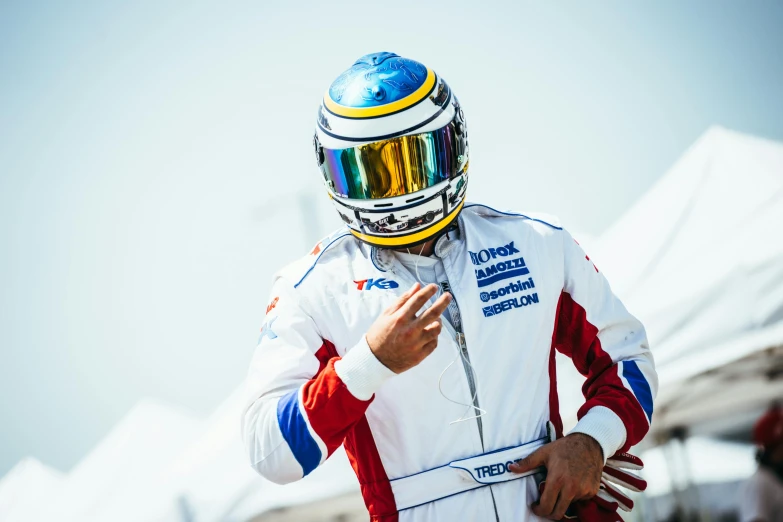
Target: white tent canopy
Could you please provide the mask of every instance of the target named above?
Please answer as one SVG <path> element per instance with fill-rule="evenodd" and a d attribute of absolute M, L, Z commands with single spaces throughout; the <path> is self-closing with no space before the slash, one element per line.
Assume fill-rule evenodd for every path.
<path fill-rule="evenodd" d="M 155 477 L 151 477 L 140 497 L 146 499 L 143 504 L 124 510 L 123 516 L 114 518 L 115 521 L 155 521 L 188 520 L 194 522 L 242 522 L 267 511 L 336 496 L 358 490 L 358 482 L 343 451 L 339 450 L 324 464 L 303 480 L 284 486 L 276 485 L 259 476 L 250 466 L 240 436 L 240 419 L 244 402 L 244 386 L 240 386 L 209 418 L 202 429 L 196 431 L 175 457 L 156 470 Z"/>
<path fill-rule="evenodd" d="M 141 401 L 118 424 L 68 475 L 64 476 L 33 459 L 25 459 L 0 481 L 0 519 L 4 522 L 35 522 L 49 520 L 92 522 L 111 520 L 115 522 L 172 522 L 243 522 L 268 511 L 355 493 L 349 501 L 361 504 L 357 480 L 343 451 L 339 450 L 324 464 L 303 480 L 282 487 L 262 478 L 248 464 L 240 437 L 239 422 L 243 401 L 241 385 L 207 420 L 196 419 L 176 409 L 148 400 Z"/>
<path fill-rule="evenodd" d="M 45 516 L 24 518 L 31 521 L 50 520 L 77 522 L 118 520 L 121 514 L 141 501 L 135 493 L 141 485 L 150 481 L 156 474 L 157 470 L 179 452 L 183 441 L 188 439 L 200 427 L 201 421 L 177 409 L 149 400 L 143 400 L 135 406 L 90 453 L 66 476 L 55 495 L 48 499 Z"/>
<path fill-rule="evenodd" d="M 771 399 L 783 397 L 783 234 L 783 144 L 712 127 L 596 244 L 593 256 L 627 306 L 646 326 L 658 369 L 661 383 L 652 430 L 660 434 L 680 425 L 702 433 L 725 433 L 727 425 L 748 420 L 762 410 Z"/>
<path fill-rule="evenodd" d="M 4 522 L 26 522 L 39 519 L 43 509 L 56 494 L 62 486 L 63 476 L 60 472 L 49 467 L 32 458 L 27 458 L 21 461 L 0 480 L 0 519 Z"/>

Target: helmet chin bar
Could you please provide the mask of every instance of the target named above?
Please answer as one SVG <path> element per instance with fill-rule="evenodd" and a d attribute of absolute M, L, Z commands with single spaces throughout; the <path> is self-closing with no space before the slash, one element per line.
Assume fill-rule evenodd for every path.
<path fill-rule="evenodd" d="M 446 218 L 442 219 L 431 226 L 412 234 L 400 236 L 376 236 L 363 234 L 352 229 L 350 231 L 359 240 L 376 247 L 393 249 L 400 248 L 407 248 L 422 244 L 443 234 L 456 219 L 461 211 L 464 204 L 464 199 Z"/>
<path fill-rule="evenodd" d="M 339 214 L 354 236 L 364 242 L 375 246 L 393 248 L 412 246 L 423 243 L 438 235 L 455 219 L 464 202 L 467 184 L 467 172 L 448 181 L 420 192 L 429 192 L 429 194 L 411 194 L 388 199 L 381 203 L 370 200 L 347 200 L 336 195 L 326 187 Z"/>

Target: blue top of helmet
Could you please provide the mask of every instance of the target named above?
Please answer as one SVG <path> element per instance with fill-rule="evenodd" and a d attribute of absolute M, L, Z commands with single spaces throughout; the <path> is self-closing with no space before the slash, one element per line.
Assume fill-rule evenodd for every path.
<path fill-rule="evenodd" d="M 331 99 L 343 106 L 358 108 L 373 107 L 389 104 L 404 98 L 415 92 L 426 80 L 428 72 L 425 66 L 413 60 L 401 57 L 394 53 L 380 52 L 365 55 L 356 60 L 353 66 L 341 74 L 331 85 L 328 93 Z"/>

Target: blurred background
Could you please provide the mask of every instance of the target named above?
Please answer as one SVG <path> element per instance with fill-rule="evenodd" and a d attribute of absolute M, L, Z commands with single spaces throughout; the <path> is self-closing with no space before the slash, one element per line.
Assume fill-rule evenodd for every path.
<path fill-rule="evenodd" d="M 555 3 L 467 1 L 425 3 L 403 0 L 388 5 L 359 2 L 0 2 L 0 478 L 0 520 L 141 520 L 179 521 L 364 520 L 353 475 L 341 453 L 303 482 L 284 488 L 265 482 L 246 466 L 239 444 L 240 389 L 262 320 L 274 270 L 299 257 L 341 223 L 322 188 L 310 145 L 318 101 L 333 79 L 363 54 L 387 50 L 424 62 L 446 78 L 459 97 L 471 129 L 471 180 L 468 198 L 502 208 L 557 214 L 581 241 L 628 306 L 646 324 L 662 377 L 654 428 L 642 447 L 650 487 L 634 512 L 635 520 L 736 520 L 738 485 L 756 470 L 750 426 L 783 392 L 783 70 L 783 3 L 771 0 Z M 560 360 L 564 418 L 576 411 L 580 376 Z"/>

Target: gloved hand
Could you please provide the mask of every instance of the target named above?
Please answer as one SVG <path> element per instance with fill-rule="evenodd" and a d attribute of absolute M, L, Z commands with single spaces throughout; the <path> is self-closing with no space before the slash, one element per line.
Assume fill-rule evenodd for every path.
<path fill-rule="evenodd" d="M 614 486 L 619 486 L 637 492 L 645 491 L 647 485 L 646 481 L 636 474 L 629 470 L 637 471 L 643 469 L 643 462 L 636 456 L 623 452 L 618 452 L 607 461 L 602 473 L 602 477 L 598 494 L 591 499 L 572 503 L 563 520 L 577 520 L 581 522 L 622 522 L 622 519 L 617 512 L 618 508 L 628 512 L 632 510 L 634 504 L 631 499 Z M 543 492 L 546 480 L 539 485 L 539 490 Z"/>
<path fill-rule="evenodd" d="M 621 509 L 628 512 L 632 511 L 634 504 L 632 500 L 612 485 L 616 485 L 637 492 L 643 492 L 647 486 L 646 481 L 638 475 L 629 470 L 637 471 L 643 469 L 643 463 L 640 458 L 625 452 L 619 452 L 608 459 L 603 471 L 600 489 L 594 500 L 605 508 Z"/>

